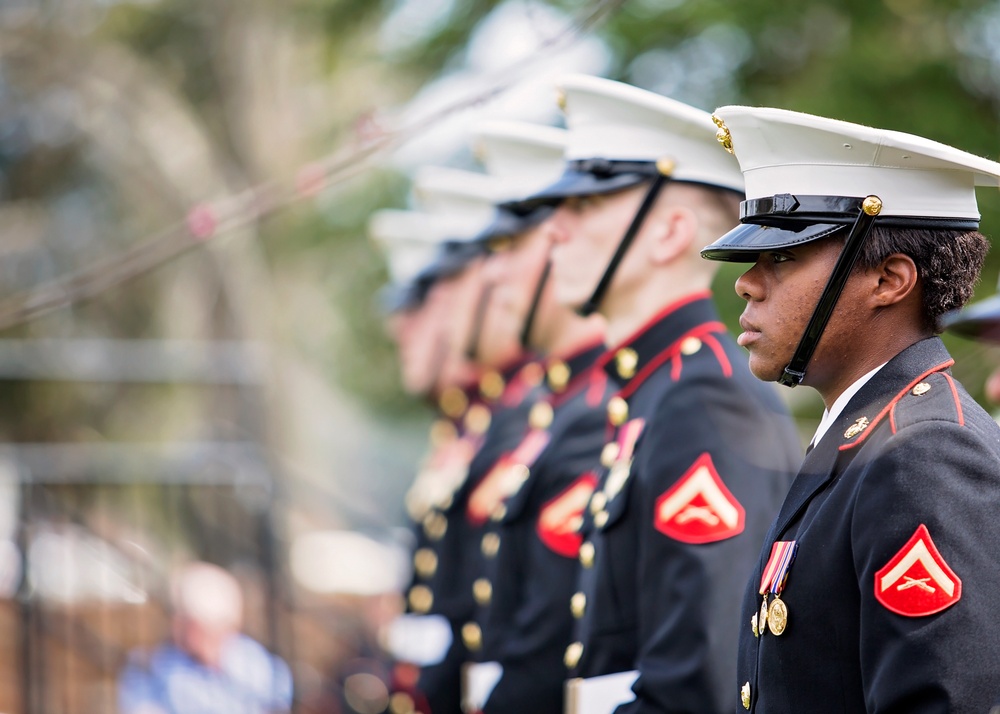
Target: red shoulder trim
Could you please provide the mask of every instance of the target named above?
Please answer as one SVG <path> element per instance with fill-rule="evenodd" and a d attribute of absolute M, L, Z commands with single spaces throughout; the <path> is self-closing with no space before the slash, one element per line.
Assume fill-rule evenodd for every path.
<path fill-rule="evenodd" d="M 720 343 L 713 335 L 705 335 L 704 342 L 708 344 L 713 351 L 722 368 L 723 374 L 727 378 L 731 377 L 733 373 L 731 364 Z"/>
<path fill-rule="evenodd" d="M 606 364 L 618 350 L 630 344 L 670 314 L 691 303 L 705 299 L 711 299 L 712 294 L 709 290 L 693 292 L 665 306 L 639 328 L 624 340 L 615 345 L 611 346 L 607 353 L 599 361 Z"/>
<path fill-rule="evenodd" d="M 930 374 L 942 371 L 948 368 L 954 364 L 954 360 L 950 359 L 926 371 L 912 381 L 896 395 L 855 439 L 838 447 L 841 452 L 855 447 L 864 442 L 868 435 L 873 432 L 878 423 L 889 414 L 894 408 L 897 402 L 911 390 L 916 384 L 924 379 Z"/>
<path fill-rule="evenodd" d="M 704 341 L 708 334 L 725 331 L 725 326 L 719 321 L 710 321 L 702 324 L 681 336 L 644 366 L 628 383 L 623 389 L 618 392 L 619 396 L 626 399 L 637 390 L 642 383 L 654 372 L 669 360 L 680 356 L 680 346 L 688 338 L 695 337 Z M 672 370 L 672 375 L 676 374 L 675 379 L 680 376 L 680 369 L 675 367 L 676 373 Z"/>
<path fill-rule="evenodd" d="M 955 383 L 953 378 L 949 374 L 944 374 L 944 376 L 948 382 L 955 402 L 955 404 L 958 422 L 960 426 L 964 426 L 964 415 Z"/>

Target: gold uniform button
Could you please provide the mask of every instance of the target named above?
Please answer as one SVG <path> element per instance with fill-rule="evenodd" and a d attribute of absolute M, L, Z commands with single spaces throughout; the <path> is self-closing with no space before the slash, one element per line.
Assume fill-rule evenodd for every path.
<path fill-rule="evenodd" d="M 505 381 L 499 373 L 495 371 L 490 371 L 483 375 L 479 383 L 480 393 L 486 398 L 492 400 L 499 398 L 502 394 L 506 386 Z"/>
<path fill-rule="evenodd" d="M 570 608 L 574 618 L 579 619 L 583 617 L 586 607 L 586 595 L 582 592 L 577 592 L 571 597 Z"/>
<path fill-rule="evenodd" d="M 595 547 L 593 543 L 589 541 L 586 541 L 581 544 L 579 552 L 579 559 L 582 566 L 589 569 L 593 566 L 595 557 Z"/>
<path fill-rule="evenodd" d="M 603 528 L 607 523 L 609 516 L 608 511 L 602 510 L 594 515 L 594 521 L 595 525 L 599 528 Z"/>
<path fill-rule="evenodd" d="M 575 668 L 579 662 L 582 656 L 584 648 L 583 644 L 580 642 L 574 642 L 567 647 L 564 656 L 564 664 L 569 669 Z"/>
<path fill-rule="evenodd" d="M 490 409 L 482 404 L 475 404 L 468 409 L 463 420 L 465 426 L 468 431 L 477 436 L 485 434 L 489 427 L 492 419 Z"/>
<path fill-rule="evenodd" d="M 457 387 L 449 387 L 442 391 L 439 401 L 439 406 L 444 413 L 448 416 L 454 418 L 460 417 L 465 411 L 468 406 L 468 399 L 463 391 Z"/>
<path fill-rule="evenodd" d="M 744 708 L 749 710 L 751 701 L 751 693 L 750 682 L 745 682 L 740 691 L 741 701 Z"/>
<path fill-rule="evenodd" d="M 414 714 L 415 710 L 415 704 L 413 698 L 408 694 L 404 692 L 396 692 L 390 697 L 389 706 L 389 710 L 391 714 Z"/>
<path fill-rule="evenodd" d="M 436 419 L 432 425 L 430 432 L 430 440 L 432 447 L 440 447 L 457 439 L 458 435 L 457 429 L 453 423 L 446 419 Z"/>
<path fill-rule="evenodd" d="M 606 468 L 610 468 L 614 463 L 620 452 L 620 445 L 616 442 L 609 442 L 603 447 L 600 458 L 601 464 Z"/>
<path fill-rule="evenodd" d="M 490 603 L 492 592 L 492 586 L 490 581 L 485 578 L 478 578 L 473 584 L 473 594 L 476 601 L 480 606 L 486 606 Z"/>
<path fill-rule="evenodd" d="M 931 387 L 928 383 L 924 382 L 920 382 L 912 388 L 911 393 L 915 396 L 920 396 L 930 391 Z"/>
<path fill-rule="evenodd" d="M 512 486 L 516 486 L 518 489 L 530 476 L 530 470 L 525 464 L 515 464 L 509 472 Z"/>
<path fill-rule="evenodd" d="M 702 341 L 696 337 L 688 337 L 681 342 L 680 349 L 681 353 L 686 356 L 692 355 L 698 352 L 702 346 Z"/>
<path fill-rule="evenodd" d="M 462 627 L 461 631 L 463 642 L 470 651 L 475 651 L 479 650 L 482 644 L 482 635 L 480 627 L 474 622 L 467 622 Z"/>
<path fill-rule="evenodd" d="M 433 603 L 433 593 L 429 587 L 422 585 L 416 585 L 409 590 L 408 597 L 408 601 L 411 609 L 415 612 L 423 614 L 429 612 Z"/>
<path fill-rule="evenodd" d="M 547 376 L 548 382 L 553 391 L 560 392 L 565 389 L 570 379 L 570 370 L 567 364 L 561 361 L 555 361 L 547 368 Z"/>
<path fill-rule="evenodd" d="M 622 397 L 616 396 L 609 400 L 607 408 L 608 418 L 612 425 L 619 426 L 624 423 L 628 418 L 629 410 L 627 402 Z"/>
<path fill-rule="evenodd" d="M 602 491 L 596 491 L 593 495 L 590 502 L 590 510 L 592 514 L 596 516 L 599 512 L 603 511 L 608 502 L 607 495 Z"/>
<path fill-rule="evenodd" d="M 507 513 L 507 507 L 503 504 L 499 504 L 494 510 L 491 515 L 491 519 L 496 522 L 502 521 L 505 517 Z"/>
<path fill-rule="evenodd" d="M 443 514 L 436 512 L 431 512 L 424 518 L 423 527 L 425 533 L 430 540 L 435 541 L 439 540 L 444 537 L 448 526 L 447 518 Z"/>
<path fill-rule="evenodd" d="M 635 375 L 636 370 L 639 360 L 638 355 L 634 349 L 625 347 L 618 350 L 615 354 L 616 369 L 619 375 L 625 379 L 629 379 Z"/>
<path fill-rule="evenodd" d="M 436 571 L 438 560 L 436 553 L 432 550 L 428 548 L 420 548 L 415 552 L 413 560 L 415 569 L 418 575 L 425 578 L 432 577 Z"/>
<path fill-rule="evenodd" d="M 488 558 L 492 558 L 496 556 L 499 550 L 500 544 L 500 536 L 496 533 L 491 532 L 484 535 L 481 542 L 481 551 L 484 556 Z"/>
<path fill-rule="evenodd" d="M 552 423 L 554 416 L 554 412 L 552 406 L 546 401 L 540 401 L 533 406 L 529 414 L 529 424 L 532 428 L 542 430 L 547 429 Z"/>

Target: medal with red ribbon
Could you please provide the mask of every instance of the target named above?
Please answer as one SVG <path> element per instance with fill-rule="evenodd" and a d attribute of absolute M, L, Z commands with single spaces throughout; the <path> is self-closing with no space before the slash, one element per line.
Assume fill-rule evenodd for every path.
<path fill-rule="evenodd" d="M 770 556 L 763 570 L 759 591 L 763 598 L 759 615 L 752 618 L 751 623 L 755 636 L 762 636 L 768 629 L 776 635 L 781 635 L 786 630 L 788 621 L 788 610 L 786 604 L 779 597 L 785 587 L 791 566 L 794 561 L 797 550 L 797 541 L 776 541 L 772 546 Z M 768 603 L 768 593 L 775 597 Z"/>

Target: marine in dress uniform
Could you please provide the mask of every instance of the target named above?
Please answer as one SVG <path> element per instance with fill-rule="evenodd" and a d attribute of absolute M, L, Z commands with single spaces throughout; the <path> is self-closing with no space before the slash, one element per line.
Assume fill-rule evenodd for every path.
<path fill-rule="evenodd" d="M 737 348 L 716 315 L 708 289 L 713 273 L 703 271 L 698 250 L 733 225 L 743 184 L 736 163 L 713 154 L 715 129 L 707 113 L 633 87 L 591 77 L 572 77 L 560 85 L 569 133 L 564 177 L 535 198 L 557 202 L 552 274 L 563 301 L 584 312 L 598 311 L 605 316 L 614 346 L 600 362 L 610 395 L 607 412 L 608 439 L 598 485 L 585 514 L 579 587 L 568 604 L 577 620 L 576 639 L 565 651 L 565 664 L 572 676 L 570 705 L 584 712 L 600 697 L 607 712 L 619 702 L 618 712 L 712 712 L 729 710 L 735 662 L 738 604 L 748 568 L 743 561 L 754 556 L 802 455 L 793 426 L 775 391 L 751 377 Z"/>
<path fill-rule="evenodd" d="M 430 169 L 417 176 L 416 187 L 425 211 L 384 210 L 373 216 L 369 231 L 378 244 L 388 245 L 390 273 L 403 288 L 390 291 L 388 305 L 396 309 L 391 320 L 399 337 L 404 386 L 413 393 L 426 389 L 435 397 L 439 415 L 431 429 L 431 451 L 407 496 L 407 509 L 416 526 L 413 577 L 406 593 L 407 612 L 390 629 L 391 650 L 399 662 L 391 705 L 394 714 L 408 714 L 412 711 L 459 712 L 460 668 L 465 656 L 462 634 L 470 607 L 459 583 L 469 570 L 463 519 L 454 504 L 470 476 L 482 471 L 494 452 L 519 433 L 507 413 L 526 390 L 523 378 L 509 380 L 497 370 L 484 370 L 474 362 L 477 344 L 491 348 L 494 357 L 523 364 L 516 336 L 481 332 L 489 293 L 480 276 L 484 245 L 473 240 L 492 216 L 496 185 L 481 175 Z M 426 245 L 434 247 L 434 258 L 406 282 L 399 280 L 399 267 L 408 268 Z M 420 665 L 419 681 L 415 682 L 408 665 Z M 429 341 L 422 350 L 407 345 Z"/>
<path fill-rule="evenodd" d="M 520 334 L 525 348 L 545 355 L 546 389 L 533 404 L 520 443 L 482 480 L 470 498 L 470 508 L 490 516 L 481 543 L 484 569 L 473 585 L 483 637 L 482 661 L 468 667 L 466 711 L 539 713 L 563 711 L 563 652 L 570 641 L 573 619 L 566 603 L 575 589 L 582 512 L 592 492 L 605 435 L 605 389 L 592 383 L 595 361 L 603 352 L 603 320 L 598 316 L 582 317 L 555 302 L 549 277 L 550 234 L 544 221 L 551 209 L 537 206 L 525 208 L 515 199 L 500 205 L 496 221 L 485 234 L 494 252 L 486 267 L 497 285 L 495 299 L 505 307 L 504 316 Z M 554 180 L 562 171 L 564 130 L 507 122 L 496 122 L 479 128 L 477 139 L 478 152 L 490 173 L 507 178 L 520 199 Z"/>
<path fill-rule="evenodd" d="M 750 350 L 750 367 L 759 378 L 815 387 L 828 406 L 818 434 L 763 545 L 744 595 L 737 679 L 732 683 L 735 712 L 986 712 L 996 699 L 1000 653 L 1000 575 L 994 552 L 1000 537 L 1000 429 L 950 375 L 951 358 L 937 336 L 941 313 L 961 306 L 970 296 L 987 248 L 979 233 L 975 183 L 998 184 L 998 164 L 919 137 L 775 109 L 726 107 L 716 110 L 720 139 L 738 157 L 748 185 L 740 226 L 703 251 L 707 258 L 754 263 L 735 285 L 747 302 L 739 341 Z"/>
<path fill-rule="evenodd" d="M 478 656 L 482 646 L 482 631 L 475 619 L 474 583 L 480 575 L 482 557 L 479 544 L 489 514 L 476 513 L 468 500 L 480 482 L 490 474 L 496 464 L 518 445 L 525 429 L 534 394 L 542 387 L 543 367 L 523 353 L 517 332 L 496 324 L 497 303 L 492 298 L 493 286 L 481 270 L 486 245 L 477 239 L 460 242 L 458 256 L 472 255 L 453 279 L 472 286 L 471 291 L 459 291 L 448 311 L 453 330 L 451 338 L 452 353 L 479 366 L 478 400 L 468 406 L 462 419 L 464 431 L 475 439 L 475 446 L 463 478 L 431 508 L 423 523 L 434 541 L 435 568 L 429 568 L 420 592 L 429 596 L 430 610 L 447 618 L 452 632 L 451 643 L 440 662 L 422 668 L 416 689 L 427 696 L 433 714 L 444 714 L 460 711 L 461 667 Z M 503 188 L 495 178 L 472 172 L 434 167 L 420 171 L 415 180 L 415 192 L 427 210 L 447 214 L 464 210 L 468 204 L 488 206 L 485 223 L 491 221 Z M 471 320 L 463 319 L 471 311 Z"/>

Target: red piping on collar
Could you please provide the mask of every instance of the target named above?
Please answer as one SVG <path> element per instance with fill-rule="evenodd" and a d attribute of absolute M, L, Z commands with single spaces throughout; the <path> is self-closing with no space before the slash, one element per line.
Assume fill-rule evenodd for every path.
<path fill-rule="evenodd" d="M 926 371 L 912 381 L 892 399 L 861 433 L 854 441 L 844 444 L 839 447 L 839 451 L 844 451 L 855 447 L 863 442 L 885 416 L 890 413 L 897 402 L 918 383 L 931 374 L 948 368 L 954 364 L 954 360 L 950 359 Z M 957 392 L 955 395 L 957 401 Z"/>
<path fill-rule="evenodd" d="M 657 355 L 631 379 L 625 387 L 618 392 L 619 396 L 626 399 L 637 390 L 641 383 L 667 361 L 680 354 L 680 347 L 682 342 L 691 337 L 703 338 L 712 333 L 725 331 L 725 327 L 721 322 L 713 321 L 704 323 L 682 335 L 673 343 Z"/>
<path fill-rule="evenodd" d="M 706 290 L 689 294 L 667 305 L 628 337 L 610 348 L 598 361 L 602 366 L 611 360 L 618 350 L 631 344 L 670 314 L 691 303 L 704 299 L 709 299 L 713 296 L 710 291 Z"/>

